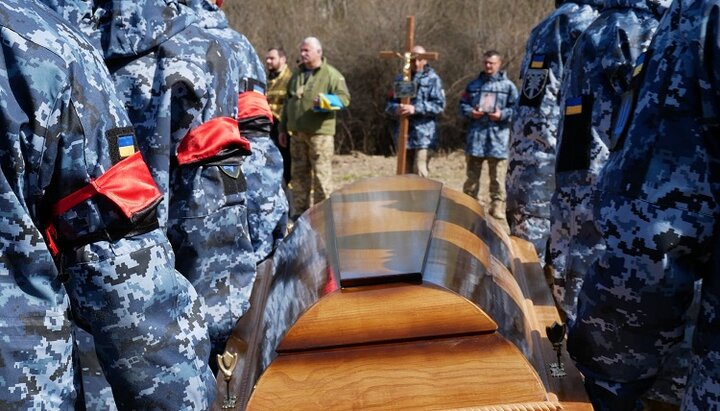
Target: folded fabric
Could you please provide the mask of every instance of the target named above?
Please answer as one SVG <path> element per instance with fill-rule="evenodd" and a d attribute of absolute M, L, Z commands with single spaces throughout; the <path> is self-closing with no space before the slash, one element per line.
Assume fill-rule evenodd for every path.
<path fill-rule="evenodd" d="M 319 93 L 316 101 L 313 107 L 313 111 L 320 112 L 328 112 L 340 110 L 344 107 L 343 103 L 337 95 L 324 93 Z"/>

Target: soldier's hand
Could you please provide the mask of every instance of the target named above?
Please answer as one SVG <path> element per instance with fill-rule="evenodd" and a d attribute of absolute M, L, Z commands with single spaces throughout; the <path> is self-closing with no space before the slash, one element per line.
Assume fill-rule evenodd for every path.
<path fill-rule="evenodd" d="M 482 117 L 485 113 L 484 112 L 473 108 L 471 113 L 471 117 L 474 119 L 478 119 Z"/>
<path fill-rule="evenodd" d="M 396 112 L 398 116 L 407 116 L 411 115 L 415 113 L 415 108 L 413 105 L 409 104 L 400 104 Z"/>
<path fill-rule="evenodd" d="M 280 132 L 278 136 L 278 142 L 281 147 L 286 148 L 288 142 L 287 133 L 283 132 Z"/>
<path fill-rule="evenodd" d="M 497 108 L 494 112 L 490 113 L 488 113 L 488 116 L 491 121 L 497 122 L 501 120 L 502 112 L 498 109 Z"/>

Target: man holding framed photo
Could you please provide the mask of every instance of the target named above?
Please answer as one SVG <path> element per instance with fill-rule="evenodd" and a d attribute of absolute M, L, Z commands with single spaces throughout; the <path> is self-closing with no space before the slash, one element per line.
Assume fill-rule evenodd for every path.
<path fill-rule="evenodd" d="M 518 92 L 515 86 L 507 77 L 505 71 L 501 71 L 502 57 L 498 51 L 490 50 L 484 53 L 484 71 L 475 79 L 469 83 L 460 99 L 460 107 L 461 115 L 470 120 L 466 138 L 466 146 L 467 178 L 463 186 L 463 191 L 474 198 L 478 198 L 480 176 L 483 162 L 487 160 L 490 176 L 489 192 L 491 200 L 490 215 L 498 219 L 504 219 L 505 199 L 504 178 L 507 166 L 509 131 L 515 104 L 518 98 Z"/>

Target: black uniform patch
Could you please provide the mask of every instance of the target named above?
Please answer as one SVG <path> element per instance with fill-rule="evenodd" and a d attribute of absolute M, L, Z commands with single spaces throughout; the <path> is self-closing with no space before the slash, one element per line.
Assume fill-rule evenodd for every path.
<path fill-rule="evenodd" d="M 588 170 L 590 163 L 590 146 L 592 139 L 592 115 L 593 97 L 590 95 L 582 95 L 584 96 L 568 98 L 565 103 L 565 109 L 561 142 L 558 151 L 556 171 L 559 172 L 579 170 Z"/>
<path fill-rule="evenodd" d="M 256 79 L 252 78 L 245 77 L 240 82 L 240 88 L 239 92 L 241 93 L 250 91 L 265 95 L 266 93 L 266 84 Z"/>
<path fill-rule="evenodd" d="M 538 107 L 542 101 L 547 83 L 549 70 L 546 55 L 542 54 L 533 54 L 525 73 L 523 81 L 521 93 L 519 101 L 519 105 L 523 106 Z"/>

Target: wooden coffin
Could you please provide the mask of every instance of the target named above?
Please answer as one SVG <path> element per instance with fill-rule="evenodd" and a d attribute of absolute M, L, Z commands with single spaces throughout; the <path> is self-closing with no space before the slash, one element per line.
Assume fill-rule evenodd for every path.
<path fill-rule="evenodd" d="M 507 235 L 473 199 L 433 181 L 410 175 L 370 179 L 347 186 L 304 214 L 271 259 L 260 265 L 249 312 L 240 320 L 226 347 L 240 359 L 228 383 L 219 372 L 215 409 L 220 410 L 227 396 L 235 397 L 235 405 L 227 404 L 227 409 L 270 410 L 381 410 L 392 409 L 559 410 L 591 410 L 579 375 L 563 349 L 562 356 L 567 376 L 560 378 L 550 376 L 549 364 L 557 361 L 556 353 L 545 335 L 545 327 L 560 319 L 531 244 Z"/>

